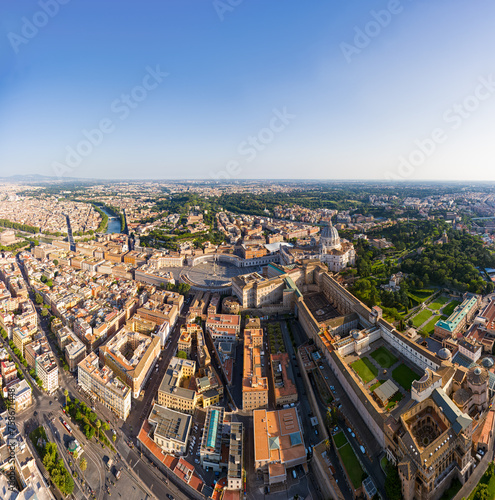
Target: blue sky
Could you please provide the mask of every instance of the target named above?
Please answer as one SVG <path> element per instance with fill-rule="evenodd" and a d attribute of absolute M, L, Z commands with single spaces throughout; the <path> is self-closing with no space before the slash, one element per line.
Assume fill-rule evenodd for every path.
<path fill-rule="evenodd" d="M 495 142 L 492 137 L 495 106 L 495 69 L 493 26 L 495 4 L 487 0 L 469 3 L 458 0 L 399 0 L 368 2 L 321 0 L 159 0 L 139 1 L 112 0 L 4 0 L 0 5 L 0 175 L 25 174 L 112 178 L 184 178 L 467 179 L 494 180 Z"/>

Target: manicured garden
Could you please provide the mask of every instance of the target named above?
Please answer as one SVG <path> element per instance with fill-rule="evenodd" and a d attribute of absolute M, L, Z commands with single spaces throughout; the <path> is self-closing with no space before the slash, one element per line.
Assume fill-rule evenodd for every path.
<path fill-rule="evenodd" d="M 407 366 L 402 364 L 393 370 L 392 375 L 393 379 L 399 384 L 407 391 L 410 391 L 411 389 L 412 382 L 421 378 L 421 376 L 416 373 Z"/>
<path fill-rule="evenodd" d="M 399 391 L 398 390 L 394 396 L 392 396 L 392 397 L 387 404 L 386 408 L 388 412 L 389 411 L 392 409 L 402 400 L 403 396 L 401 392 Z"/>
<path fill-rule="evenodd" d="M 423 332 L 429 335 L 433 334 L 435 326 L 436 323 L 440 320 L 440 316 L 436 316 L 436 315 L 422 328 L 422 332 Z"/>
<path fill-rule="evenodd" d="M 380 366 L 384 368 L 389 368 L 398 361 L 398 358 L 393 355 L 388 349 L 383 346 L 381 346 L 372 353 L 371 355 Z"/>
<path fill-rule="evenodd" d="M 419 313 L 412 319 L 414 328 L 418 328 L 419 327 L 430 318 L 433 314 L 432 312 L 427 309 L 424 309 Z"/>
<path fill-rule="evenodd" d="M 366 356 L 360 359 L 353 362 L 351 366 L 359 376 L 365 384 L 366 384 L 373 380 L 378 374 L 378 370 Z"/>
<path fill-rule="evenodd" d="M 363 470 L 350 444 L 348 443 L 338 450 L 340 456 L 345 468 L 355 490 L 362 485 Z"/>
<path fill-rule="evenodd" d="M 439 311 L 444 305 L 448 303 L 450 299 L 444 296 L 439 296 L 427 306 L 430 307 L 428 308 Z"/>
<path fill-rule="evenodd" d="M 481 478 L 478 484 L 474 489 L 468 498 L 468 500 L 489 499 L 495 498 L 495 483 L 494 464 L 495 463 L 491 462 L 483 476 Z"/>
<path fill-rule="evenodd" d="M 429 298 L 436 291 L 433 289 L 415 289 L 417 290 L 412 290 L 408 292 L 408 296 L 417 302 L 418 304 L 423 302 Z"/>
<path fill-rule="evenodd" d="M 447 306 L 446 305 L 442 311 L 442 314 L 448 316 L 450 316 L 454 310 L 456 306 L 460 304 L 460 302 L 455 300 L 453 300 Z"/>
<path fill-rule="evenodd" d="M 334 441 L 337 448 L 340 448 L 347 443 L 347 440 L 343 432 L 341 431 L 339 432 L 333 436 Z"/>

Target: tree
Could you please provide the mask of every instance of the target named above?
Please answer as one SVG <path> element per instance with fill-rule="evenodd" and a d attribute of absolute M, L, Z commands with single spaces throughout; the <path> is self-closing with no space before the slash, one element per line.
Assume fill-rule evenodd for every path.
<path fill-rule="evenodd" d="M 117 437 L 116 434 L 113 434 L 112 437 L 112 441 L 115 442 Z"/>
<path fill-rule="evenodd" d="M 97 433 L 98 437 L 99 439 L 99 436 L 100 428 L 102 424 L 101 420 L 97 419 L 95 423 L 95 425 L 97 429 L 98 435 Z"/>
<path fill-rule="evenodd" d="M 103 422 L 102 423 L 102 428 L 104 431 L 108 431 L 110 428 L 109 424 L 107 424 L 109 423 L 105 421 Z"/>
<path fill-rule="evenodd" d="M 78 456 L 78 452 L 76 449 L 73 454 L 74 459 L 77 460 Z"/>
<path fill-rule="evenodd" d="M 474 500 L 491 500 L 491 497 L 489 493 L 488 485 L 486 484 L 480 484 L 477 489 L 474 498 Z"/>
<path fill-rule="evenodd" d="M 79 468 L 80 466 L 81 471 L 83 471 L 84 472 L 87 468 L 87 462 L 85 458 L 83 457 L 80 461 Z"/>
<path fill-rule="evenodd" d="M 41 312 L 41 314 L 44 318 L 45 317 L 49 315 L 49 311 L 47 309 L 43 308 Z"/>
<path fill-rule="evenodd" d="M 185 351 L 178 351 L 177 357 L 181 359 L 187 359 L 187 355 Z"/>
<path fill-rule="evenodd" d="M 43 303 L 43 299 L 41 295 L 42 294 L 36 293 L 35 296 L 35 300 L 37 304 L 41 304 Z"/>
<path fill-rule="evenodd" d="M 59 265 L 59 261 L 56 259 L 53 260 L 54 265 L 58 266 Z"/>
<path fill-rule="evenodd" d="M 67 389 L 64 390 L 64 395 L 66 399 L 66 405 L 68 404 L 67 402 L 69 393 Z"/>
<path fill-rule="evenodd" d="M 385 489 L 388 500 L 402 500 L 401 481 L 398 472 L 397 467 L 389 463 L 386 468 L 386 472 Z"/>
<path fill-rule="evenodd" d="M 495 466 L 494 462 L 490 462 L 490 463 L 487 468 L 486 473 L 489 476 L 493 476 L 495 471 Z"/>

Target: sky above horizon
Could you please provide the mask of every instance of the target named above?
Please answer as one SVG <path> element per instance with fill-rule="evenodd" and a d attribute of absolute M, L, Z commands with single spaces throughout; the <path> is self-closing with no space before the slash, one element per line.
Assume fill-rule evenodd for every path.
<path fill-rule="evenodd" d="M 110 179 L 300 179 L 495 180 L 495 142 L 492 137 L 495 108 L 495 40 L 492 36 L 495 3 L 485 0 L 473 4 L 456 0 L 381 0 L 371 5 L 365 2 L 252 0 L 151 0 L 144 2 L 118 0 L 8 0 L 0 4 L 0 177 L 21 174 Z"/>

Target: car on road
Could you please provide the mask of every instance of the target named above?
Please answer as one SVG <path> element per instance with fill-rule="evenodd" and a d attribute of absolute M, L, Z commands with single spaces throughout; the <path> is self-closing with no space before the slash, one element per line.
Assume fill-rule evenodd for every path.
<path fill-rule="evenodd" d="M 365 450 L 364 446 L 360 445 L 360 449 L 363 454 L 366 454 L 366 450 Z"/>
<path fill-rule="evenodd" d="M 174 500 L 174 498 L 171 494 L 167 493 L 166 495 L 169 500 Z"/>
<path fill-rule="evenodd" d="M 354 439 L 356 437 L 354 432 L 351 432 L 351 435 Z"/>

